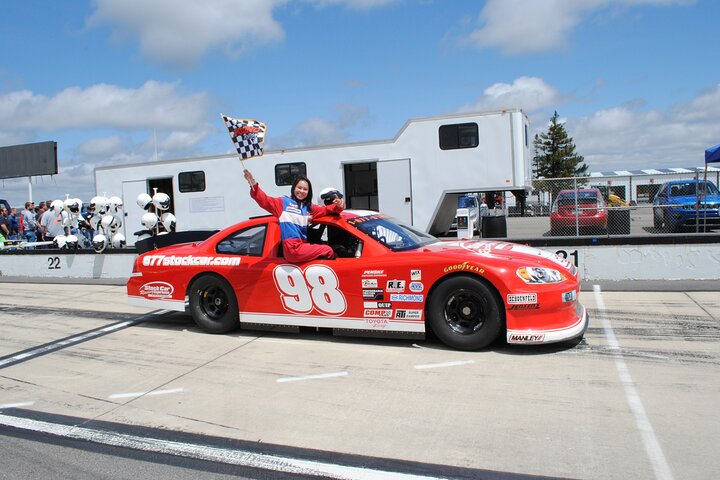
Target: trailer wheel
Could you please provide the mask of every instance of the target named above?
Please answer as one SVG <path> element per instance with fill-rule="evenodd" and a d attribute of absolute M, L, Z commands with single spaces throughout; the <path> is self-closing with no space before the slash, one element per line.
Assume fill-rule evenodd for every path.
<path fill-rule="evenodd" d="M 488 345 L 498 338 L 503 326 L 502 314 L 496 294 L 483 282 L 474 278 L 462 276 L 449 279 L 440 284 L 433 293 L 428 302 L 428 323 L 435 334 L 442 342 L 451 347 L 463 350 L 475 350 L 480 349 Z"/>
<path fill-rule="evenodd" d="M 214 275 L 204 275 L 193 282 L 189 290 L 189 298 L 190 310 L 194 321 L 201 329 L 209 333 L 218 334 L 226 333 L 233 330 L 239 326 L 238 304 L 235 293 L 229 283 L 222 278 Z"/>

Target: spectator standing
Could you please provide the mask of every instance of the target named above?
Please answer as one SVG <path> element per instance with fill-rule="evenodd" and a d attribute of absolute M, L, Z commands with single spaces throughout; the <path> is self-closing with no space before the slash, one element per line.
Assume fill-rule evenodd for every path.
<path fill-rule="evenodd" d="M 67 235 L 68 232 L 62 221 L 61 212 L 56 212 L 49 208 L 43 215 L 40 222 L 42 231 L 42 237 L 43 241 L 53 241 L 54 238 L 59 235 Z"/>
<path fill-rule="evenodd" d="M 37 241 L 41 241 L 42 237 L 41 219 L 43 215 L 49 207 L 45 202 L 40 202 L 37 207 L 35 211 L 36 229 L 36 237 Z"/>
<path fill-rule="evenodd" d="M 23 225 L 22 238 L 29 243 L 37 242 L 37 222 L 35 216 L 35 209 L 34 202 L 29 201 L 25 203 L 25 209 L 21 212 L 21 216 Z M 34 247 L 30 247 L 28 248 L 34 249 Z"/>
<path fill-rule="evenodd" d="M 5 241 L 6 239 L 10 239 L 10 231 L 8 214 L 8 210 L 4 206 L 0 208 L 0 241 Z"/>
<path fill-rule="evenodd" d="M 20 240 L 20 231 L 19 220 L 16 208 L 11 208 L 8 217 L 9 221 L 10 239 L 13 240 Z"/>

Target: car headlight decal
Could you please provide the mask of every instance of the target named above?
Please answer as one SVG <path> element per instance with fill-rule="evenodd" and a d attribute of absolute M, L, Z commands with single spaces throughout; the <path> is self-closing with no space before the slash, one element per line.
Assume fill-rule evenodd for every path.
<path fill-rule="evenodd" d="M 517 269 L 516 273 L 522 280 L 529 284 L 550 284 L 563 282 L 567 280 L 567 276 L 557 270 L 549 268 L 525 266 Z"/>

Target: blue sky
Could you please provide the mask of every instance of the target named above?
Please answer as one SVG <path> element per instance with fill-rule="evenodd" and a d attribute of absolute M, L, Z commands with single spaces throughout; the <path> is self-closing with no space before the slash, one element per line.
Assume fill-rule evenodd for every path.
<path fill-rule="evenodd" d="M 556 109 L 591 171 L 668 167 L 702 166 L 704 149 L 720 142 L 720 68 L 717 61 L 717 20 L 720 16 L 720 2 L 709 0 L 383 0 L 101 0 L 61 2 L 2 2 L 0 21 L 0 146 L 53 140 L 58 142 L 60 174 L 33 179 L 33 199 L 94 196 L 92 173 L 94 166 L 229 153 L 233 150 L 218 113 L 268 122 L 267 149 L 392 138 L 409 118 L 520 107 L 529 115 L 534 133 L 544 130 Z M 0 196 L 19 206 L 27 199 L 27 179 L 2 180 Z"/>

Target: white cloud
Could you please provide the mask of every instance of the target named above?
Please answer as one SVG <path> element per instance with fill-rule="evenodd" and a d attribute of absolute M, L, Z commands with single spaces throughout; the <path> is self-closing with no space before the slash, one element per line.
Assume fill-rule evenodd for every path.
<path fill-rule="evenodd" d="M 531 0 L 487 0 L 478 18 L 479 27 L 468 35 L 465 40 L 479 48 L 497 48 L 507 55 L 540 53 L 560 49 L 566 45 L 569 34 L 593 12 L 608 8 L 624 8 L 644 5 L 655 6 L 684 5 L 694 3 L 694 0 L 547 0 L 543 1 Z"/>
<path fill-rule="evenodd" d="M 0 130 L 56 131 L 72 129 L 89 129 L 108 128 L 131 129 L 162 128 L 169 129 L 180 128 L 185 129 L 189 125 L 202 123 L 206 118 L 209 106 L 209 97 L 205 92 L 185 95 L 179 92 L 178 84 L 149 81 L 139 88 L 134 89 L 105 84 L 94 85 L 84 89 L 72 86 L 50 97 L 23 90 L 0 95 Z"/>
<path fill-rule="evenodd" d="M 345 142 L 351 137 L 353 129 L 364 124 L 368 116 L 367 108 L 351 104 L 341 104 L 334 107 L 333 118 L 329 120 L 317 117 L 308 118 L 290 131 L 273 139 L 271 148 L 282 148 L 337 144 Z"/>
<path fill-rule="evenodd" d="M 562 95 L 553 87 L 549 85 L 541 78 L 524 76 L 516 79 L 510 84 L 506 83 L 496 83 L 485 89 L 480 97 L 471 104 L 463 106 L 458 110 L 462 112 L 475 111 L 484 111 L 501 109 L 522 108 L 527 112 L 534 112 L 549 107 L 554 108 L 565 101 Z"/>
<path fill-rule="evenodd" d="M 387 6 L 395 3 L 399 3 L 399 0 L 306 0 L 310 3 L 314 4 L 317 8 L 323 8 L 333 6 L 343 6 L 353 10 L 369 10 L 374 8 Z"/>
<path fill-rule="evenodd" d="M 683 167 L 701 166 L 704 162 L 704 149 L 720 142 L 720 84 L 700 94 L 689 102 L 678 104 L 667 110 L 634 111 L 626 107 L 619 107 L 602 110 L 586 117 L 568 120 L 567 127 L 569 134 L 573 137 L 579 152 L 593 171 L 601 171 L 632 168 Z"/>
<path fill-rule="evenodd" d="M 251 46 L 264 45 L 284 39 L 284 30 L 272 16 L 273 10 L 288 0 L 211 0 L 180 2 L 173 0 L 94 0 L 96 9 L 86 21 L 89 28 L 110 24 L 116 39 L 137 38 L 141 53 L 156 63 L 175 66 L 194 66 L 209 49 L 222 48 L 232 57 L 236 57 Z"/>

